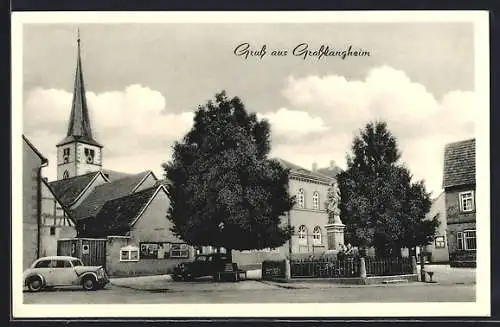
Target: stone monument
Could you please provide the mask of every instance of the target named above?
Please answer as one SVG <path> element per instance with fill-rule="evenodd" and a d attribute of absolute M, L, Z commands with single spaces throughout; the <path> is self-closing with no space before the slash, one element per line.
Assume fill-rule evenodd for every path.
<path fill-rule="evenodd" d="M 327 232 L 328 246 L 328 250 L 338 250 L 340 244 L 344 245 L 344 232 L 345 226 L 342 222 L 340 218 L 340 211 L 338 207 L 340 199 L 339 190 L 338 186 L 336 181 L 333 181 L 328 191 L 327 214 L 328 212 L 328 223 L 325 227 Z"/>

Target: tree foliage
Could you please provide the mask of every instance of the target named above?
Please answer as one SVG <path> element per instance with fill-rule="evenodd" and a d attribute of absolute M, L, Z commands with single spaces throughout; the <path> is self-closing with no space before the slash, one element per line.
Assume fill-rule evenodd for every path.
<path fill-rule="evenodd" d="M 241 100 L 237 97 L 229 99 L 224 91 L 215 96 L 215 102 L 211 101 L 198 108 L 195 114 L 193 127 L 182 140 L 174 145 L 173 160 L 163 166 L 169 183 L 167 187 L 171 204 L 167 217 L 173 222 L 172 231 L 189 244 L 197 246 L 210 246 L 241 250 L 259 249 L 281 246 L 291 237 L 293 230 L 281 221 L 281 217 L 292 208 L 294 199 L 288 195 L 288 171 L 275 160 L 268 159 L 270 148 L 270 126 L 267 121 L 258 119 L 254 113 L 249 114 Z"/>
<path fill-rule="evenodd" d="M 339 174 L 340 202 L 339 206 L 342 219 L 346 227 L 346 237 L 348 241 L 362 247 L 375 246 L 379 255 L 399 255 L 402 247 L 411 248 L 428 244 L 432 239 L 438 224 L 438 220 L 424 220 L 431 206 L 430 194 L 426 192 L 423 181 L 412 182 L 412 175 L 406 167 L 398 162 L 401 155 L 398 149 L 396 139 L 387 128 L 386 122 L 372 122 L 367 124 L 360 134 L 354 138 L 352 145 L 352 154 L 347 157 L 347 169 Z"/>

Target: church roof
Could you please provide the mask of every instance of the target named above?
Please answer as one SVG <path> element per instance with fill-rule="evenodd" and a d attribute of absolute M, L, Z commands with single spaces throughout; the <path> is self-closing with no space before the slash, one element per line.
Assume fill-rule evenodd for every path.
<path fill-rule="evenodd" d="M 125 235 L 130 229 L 132 225 L 146 207 L 149 202 L 159 189 L 164 189 L 160 186 L 159 186 L 149 188 L 118 198 L 106 202 L 95 218 L 87 218 L 80 221 L 86 226 L 84 233 L 88 236 L 97 237 L 112 235 Z"/>
<path fill-rule="evenodd" d="M 275 158 L 275 160 L 279 162 L 282 166 L 288 169 L 290 169 L 290 173 L 292 177 L 301 177 L 313 179 L 326 183 L 330 183 L 332 179 L 331 177 L 309 170 L 280 158 Z"/>
<path fill-rule="evenodd" d="M 127 173 L 121 172 L 116 171 L 107 169 L 102 169 L 103 174 L 111 181 L 114 181 L 122 178 L 127 177 L 134 175 L 134 174 Z"/>
<path fill-rule="evenodd" d="M 475 158 L 475 139 L 466 140 L 452 143 L 445 145 L 444 162 L 443 188 L 465 185 L 476 184 L 475 171 L 476 171 Z"/>
<path fill-rule="evenodd" d="M 130 175 L 95 187 L 93 191 L 89 194 L 77 208 L 73 210 L 72 215 L 76 220 L 78 220 L 89 217 L 95 217 L 108 201 L 126 196 L 134 192 L 134 191 L 145 178 L 145 177 L 151 173 L 149 170 L 138 174 Z"/>
<path fill-rule="evenodd" d="M 65 179 L 50 182 L 49 184 L 55 193 L 60 202 L 65 206 L 68 207 L 72 204 L 83 191 L 92 181 L 100 172 L 94 172 Z"/>
<path fill-rule="evenodd" d="M 78 47 L 77 62 L 74 85 L 72 104 L 70 117 L 68 126 L 67 135 L 62 141 L 57 144 L 59 146 L 76 141 L 102 147 L 93 137 L 90 121 L 85 91 L 80 51 L 80 38 L 78 35 Z"/>

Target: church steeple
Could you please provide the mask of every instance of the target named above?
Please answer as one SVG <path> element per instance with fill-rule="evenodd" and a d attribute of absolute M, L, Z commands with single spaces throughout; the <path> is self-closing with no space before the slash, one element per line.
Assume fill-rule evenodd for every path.
<path fill-rule="evenodd" d="M 58 154 L 58 163 L 57 172 L 58 180 L 101 170 L 102 166 L 102 147 L 93 137 L 86 97 L 81 58 L 80 34 L 78 29 L 77 44 L 77 59 L 71 110 L 66 137 L 56 145 Z"/>
<path fill-rule="evenodd" d="M 74 141 L 78 141 L 92 145 L 101 146 L 93 137 L 86 97 L 81 58 L 80 33 L 78 28 L 77 43 L 77 61 L 74 84 L 71 112 L 68 126 L 66 138 L 57 145 L 61 145 L 69 143 Z"/>

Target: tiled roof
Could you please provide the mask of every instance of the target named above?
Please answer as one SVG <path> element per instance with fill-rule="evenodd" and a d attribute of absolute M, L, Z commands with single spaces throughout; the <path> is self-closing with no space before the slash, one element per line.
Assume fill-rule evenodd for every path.
<path fill-rule="evenodd" d="M 86 225 L 86 233 L 94 237 L 97 237 L 111 235 L 125 235 L 129 230 L 133 222 L 155 193 L 158 187 L 153 187 L 137 192 L 106 202 L 95 218 L 88 218 L 81 221 Z"/>
<path fill-rule="evenodd" d="M 134 175 L 134 174 L 127 173 L 121 172 L 116 171 L 107 169 L 102 169 L 103 174 L 111 181 L 114 181 L 122 178 L 127 177 Z"/>
<path fill-rule="evenodd" d="M 476 168 L 475 163 L 475 139 L 471 139 L 452 143 L 445 145 L 444 164 L 443 188 L 445 188 L 476 183 L 475 172 Z"/>
<path fill-rule="evenodd" d="M 84 218 L 96 216 L 107 201 L 130 195 L 140 182 L 151 172 L 147 171 L 138 174 L 128 176 L 97 186 L 77 208 L 72 213 L 73 217 L 77 220 Z"/>
<path fill-rule="evenodd" d="M 99 172 L 94 172 L 65 179 L 50 182 L 49 184 L 55 193 L 60 202 L 65 206 L 68 207 L 74 202 L 81 193 L 83 191 Z"/>
<path fill-rule="evenodd" d="M 331 182 L 331 178 L 322 174 L 315 172 L 313 172 L 302 167 L 285 160 L 280 158 L 274 158 L 274 160 L 278 161 L 282 166 L 288 169 L 290 169 L 290 174 L 293 176 L 309 178 L 321 181 L 327 183 Z"/>
<path fill-rule="evenodd" d="M 41 180 L 52 194 L 60 206 L 61 204 L 62 209 L 72 222 L 75 223 L 74 219 L 72 218 L 70 213 L 66 206 L 60 201 L 56 193 L 49 183 L 45 178 L 42 178 Z"/>
<path fill-rule="evenodd" d="M 170 184 L 170 181 L 167 179 L 160 179 L 162 180 L 157 180 L 155 186 L 159 186 L 162 185 L 166 187 Z"/>
<path fill-rule="evenodd" d="M 318 173 L 332 178 L 336 178 L 338 174 L 342 171 L 340 167 L 336 166 L 332 168 L 319 168 L 317 171 Z"/>

